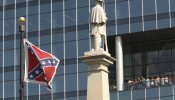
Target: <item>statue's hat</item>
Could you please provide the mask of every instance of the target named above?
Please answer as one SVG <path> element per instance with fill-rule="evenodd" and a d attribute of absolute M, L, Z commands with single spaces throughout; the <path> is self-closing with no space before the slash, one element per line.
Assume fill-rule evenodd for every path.
<path fill-rule="evenodd" d="M 98 0 L 96 1 L 103 2 L 103 0 L 102 0 Z"/>

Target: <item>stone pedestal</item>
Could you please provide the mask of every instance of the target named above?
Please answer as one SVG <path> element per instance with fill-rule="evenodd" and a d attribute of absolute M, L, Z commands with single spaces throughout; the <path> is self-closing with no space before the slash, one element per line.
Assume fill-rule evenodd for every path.
<path fill-rule="evenodd" d="M 112 62 L 116 60 L 115 59 L 111 57 L 109 53 L 108 53 L 103 50 L 99 50 L 97 51 L 93 51 L 85 52 L 85 53 L 83 57 L 80 57 L 81 60 L 88 65 L 88 75 L 87 92 L 87 100 L 110 100 L 109 89 L 108 69 L 108 66 L 114 63 Z"/>

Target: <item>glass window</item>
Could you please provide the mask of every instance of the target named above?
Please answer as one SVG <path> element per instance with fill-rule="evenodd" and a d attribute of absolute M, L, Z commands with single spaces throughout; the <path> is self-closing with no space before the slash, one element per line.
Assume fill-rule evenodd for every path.
<path fill-rule="evenodd" d="M 175 18 L 172 18 L 171 20 L 172 24 L 171 22 L 172 27 L 175 27 L 175 23 L 173 22 L 175 22 Z"/>
<path fill-rule="evenodd" d="M 40 85 L 40 93 L 43 94 L 50 94 L 50 91 L 48 91 L 47 86 L 43 85 Z M 56 89 L 54 87 L 54 83 L 52 83 L 53 87 L 51 88 Z M 35 90 L 39 88 L 37 86 L 39 85 L 33 84 L 36 85 L 37 88 Z M 59 84 L 58 86 L 61 85 L 61 80 Z M 55 78 L 56 78 L 56 77 L 55 76 Z"/>
<path fill-rule="evenodd" d="M 4 48 L 7 49 L 14 49 L 14 40 L 9 40 L 11 41 L 5 41 L 4 44 Z"/>
<path fill-rule="evenodd" d="M 18 0 L 16 1 L 17 3 L 26 2 L 24 0 Z M 27 1 L 32 1 L 30 0 L 29 0 Z"/>
<path fill-rule="evenodd" d="M 74 26 L 76 23 L 76 13 L 75 9 L 69 9 L 71 10 L 66 10 L 65 13 L 65 25 L 68 26 Z M 72 4 L 71 3 L 71 5 L 72 5 Z"/>
<path fill-rule="evenodd" d="M 77 64 L 69 64 L 71 65 L 66 65 L 66 74 L 70 74 L 75 73 L 73 74 L 77 73 Z"/>
<path fill-rule="evenodd" d="M 172 91 L 173 91 L 171 86 L 166 86 L 168 87 L 160 87 L 160 96 L 162 97 L 166 97 L 172 95 L 173 94 Z M 166 100 L 173 100 L 171 99 L 163 99 Z M 171 98 L 172 98 L 172 97 L 171 96 Z M 161 99 L 162 99 L 163 98 L 161 98 Z"/>
<path fill-rule="evenodd" d="M 76 0 L 66 0 L 65 3 L 65 7 L 66 9 L 75 8 L 76 2 Z"/>
<path fill-rule="evenodd" d="M 14 0 L 5 0 L 4 3 L 5 1 L 5 5 L 13 4 L 14 2 Z"/>
<path fill-rule="evenodd" d="M 82 0 L 77 0 L 78 6 L 79 7 L 84 7 L 87 6 L 85 7 L 89 6 L 89 0 L 84 1 Z"/>
<path fill-rule="evenodd" d="M 152 30 L 156 29 L 156 21 L 154 20 L 152 21 L 145 21 L 144 23 L 144 27 L 145 31 L 148 30 Z M 145 0 L 145 1 L 146 1 L 147 0 Z M 154 0 L 152 0 L 152 1 L 153 1 Z"/>
<path fill-rule="evenodd" d="M 172 45 L 172 60 L 175 61 L 175 42 L 173 42 Z"/>
<path fill-rule="evenodd" d="M 76 41 L 71 41 L 73 42 L 66 42 L 65 47 L 66 45 L 65 49 L 66 47 L 65 53 L 66 51 L 66 59 L 72 58 L 76 58 L 77 57 L 76 54 Z"/>
<path fill-rule="evenodd" d="M 143 29 L 142 25 L 143 27 L 142 22 L 137 22 L 139 23 L 131 23 L 131 32 L 139 32 L 143 30 Z"/>
<path fill-rule="evenodd" d="M 142 65 L 142 54 L 140 53 L 134 53 L 133 56 L 133 64 L 136 65 Z"/>
<path fill-rule="evenodd" d="M 49 45 L 41 45 L 41 47 L 40 48 L 45 51 L 49 53 L 51 53 L 51 44 L 47 44 Z"/>
<path fill-rule="evenodd" d="M 148 51 L 147 53 L 147 57 L 148 63 L 147 61 L 148 64 L 157 63 L 158 61 L 158 51 Z"/>
<path fill-rule="evenodd" d="M 48 4 L 41 4 L 40 8 L 41 6 L 40 10 L 40 13 L 50 12 L 51 10 L 51 3 L 46 3 Z M 41 20 L 41 22 L 42 22 L 42 21 Z"/>
<path fill-rule="evenodd" d="M 50 29 L 51 25 L 51 17 L 50 13 L 43 13 L 45 14 L 41 14 L 40 17 L 40 24 L 41 30 L 43 30 Z"/>
<path fill-rule="evenodd" d="M 162 43 L 160 47 L 159 56 L 159 62 L 162 62 L 171 61 L 171 45 L 168 43 L 163 43 L 165 44 Z"/>
<path fill-rule="evenodd" d="M 16 11 L 16 13 L 18 17 L 25 16 L 26 14 L 26 8 L 17 8 Z M 18 20 L 18 19 L 17 18 L 17 20 Z"/>
<path fill-rule="evenodd" d="M 134 73 L 132 73 L 136 76 L 141 76 L 142 74 L 142 66 L 136 66 L 138 67 L 134 67 Z"/>
<path fill-rule="evenodd" d="M 86 72 L 88 69 L 88 65 L 84 63 L 79 63 L 78 65 L 79 69 L 78 67 L 79 72 Z"/>
<path fill-rule="evenodd" d="M 144 100 L 145 96 L 145 90 L 143 89 L 141 90 L 134 90 L 133 93 L 133 100 L 137 100 L 141 99 Z"/>
<path fill-rule="evenodd" d="M 82 100 L 87 100 L 87 97 L 85 96 L 80 96 L 79 99 Z M 83 0 L 81 0 L 81 1 L 82 1 Z"/>
<path fill-rule="evenodd" d="M 64 76 L 62 75 L 58 75 L 60 76 L 55 76 L 53 80 L 52 87 L 53 85 L 53 93 L 59 93 L 64 92 Z M 47 90 L 46 89 L 46 91 L 47 91 Z M 64 94 L 63 93 L 63 95 L 64 95 Z"/>
<path fill-rule="evenodd" d="M 129 17 L 128 8 L 128 2 L 126 1 L 124 2 L 118 2 L 116 8 L 117 6 L 117 12 L 116 10 L 117 16 L 118 19 L 128 18 Z"/>
<path fill-rule="evenodd" d="M 132 75 L 139 76 L 152 76 L 161 75 L 172 74 L 173 69 L 174 71 L 173 66 L 175 69 L 173 61 L 171 60 L 175 61 L 174 45 L 174 41 L 172 41 L 170 42 L 160 41 L 158 42 L 154 42 L 144 43 L 132 45 L 132 44 L 124 46 L 124 70 L 125 80 L 128 78 L 134 76 Z M 172 48 L 172 43 L 173 42 L 173 46 Z M 132 50 L 129 49 L 132 48 Z M 135 67 L 132 67 L 133 66 Z"/>
<path fill-rule="evenodd" d="M 90 0 L 90 6 L 92 7 L 96 4 L 94 0 Z"/>
<path fill-rule="evenodd" d="M 132 66 L 132 58 L 131 49 L 131 45 L 125 45 L 127 46 L 123 45 L 124 57 L 124 66 Z"/>
<path fill-rule="evenodd" d="M 110 20 L 114 20 L 115 18 L 115 3 L 111 3 L 113 4 L 107 4 L 105 5 L 106 15 L 109 21 Z"/>
<path fill-rule="evenodd" d="M 59 1 L 52 4 L 52 8 L 53 6 L 52 10 L 54 11 L 58 11 L 63 10 L 63 2 L 61 1 Z"/>
<path fill-rule="evenodd" d="M 67 74 L 66 77 L 66 91 L 76 91 L 77 89 L 77 74 Z"/>
<path fill-rule="evenodd" d="M 77 97 L 66 97 L 66 100 L 77 100 Z"/>
<path fill-rule="evenodd" d="M 28 10 L 28 14 L 30 15 L 34 14 L 38 14 L 38 8 L 38 2 L 35 2 L 35 5 L 37 5 L 37 6 L 34 6 L 33 7 L 33 3 L 30 4 L 29 2 L 28 7 L 29 5 Z"/>
<path fill-rule="evenodd" d="M 54 32 L 53 30 L 52 38 L 52 42 L 55 43 L 63 43 L 63 34 L 58 34 L 57 30 L 55 30 Z"/>
<path fill-rule="evenodd" d="M 65 35 L 66 41 L 75 41 L 76 39 L 76 32 L 74 31 L 72 32 L 66 32 Z"/>
<path fill-rule="evenodd" d="M 2 21 L 3 17 L 3 12 L 0 11 L 0 23 Z"/>
<path fill-rule="evenodd" d="M 127 91 L 123 92 L 119 92 L 119 100 L 131 100 L 131 95 L 130 91 Z"/>
<path fill-rule="evenodd" d="M 5 19 L 13 18 L 14 16 L 14 9 L 10 10 L 5 11 Z"/>
<path fill-rule="evenodd" d="M 89 30 L 78 30 L 78 39 L 81 39 L 79 40 L 84 39 L 82 40 L 86 39 L 89 39 Z"/>
<path fill-rule="evenodd" d="M 159 72 L 162 73 L 168 72 L 172 71 L 172 63 L 170 62 L 166 62 L 168 63 L 159 63 Z"/>
<path fill-rule="evenodd" d="M 18 98 L 20 94 L 19 93 L 20 86 L 19 82 L 20 84 L 19 80 L 14 81 L 16 82 L 16 95 Z M 18 75 L 19 75 L 19 74 L 18 73 Z M 14 85 L 14 82 L 13 83 Z M 14 88 L 14 87 L 13 86 L 13 88 Z"/>
<path fill-rule="evenodd" d="M 29 16 L 28 19 L 28 32 L 35 31 L 39 30 L 38 29 L 38 15 L 33 15 L 35 16 Z M 37 33 L 36 32 L 36 34 L 37 34 Z"/>
<path fill-rule="evenodd" d="M 158 64 L 151 64 L 147 65 L 147 71 L 149 75 L 155 74 L 156 76 L 158 73 Z"/>
<path fill-rule="evenodd" d="M 52 44 L 52 53 L 59 59 L 63 59 L 64 55 L 63 56 L 64 52 L 63 54 L 64 50 L 63 51 L 64 47 L 63 49 L 63 43 L 55 43 L 57 44 Z"/>
<path fill-rule="evenodd" d="M 168 97 L 161 97 L 161 100 L 172 100 L 173 98 L 173 96 L 168 95 Z"/>
<path fill-rule="evenodd" d="M 5 90 L 4 89 L 5 94 L 5 96 L 4 94 L 5 98 L 15 97 L 14 96 L 14 81 L 7 81 L 9 82 L 4 82 L 4 86 L 5 84 L 4 88 Z"/>
<path fill-rule="evenodd" d="M 161 29 L 166 28 L 170 28 L 170 19 L 160 19 L 162 20 L 158 20 L 158 28 Z"/>
<path fill-rule="evenodd" d="M 130 0 L 130 11 L 131 17 L 143 16 L 142 15 L 142 0 Z"/>
<path fill-rule="evenodd" d="M 39 45 L 38 42 L 38 36 L 34 37 L 30 37 L 30 35 L 32 34 L 28 33 L 28 38 L 29 36 L 28 40 L 32 43 L 34 43 L 37 47 Z M 37 32 L 36 34 L 38 34 Z"/>
<path fill-rule="evenodd" d="M 150 15 L 155 14 L 155 0 L 143 0 L 144 8 L 144 15 Z M 162 8 L 164 8 L 163 6 Z"/>
<path fill-rule="evenodd" d="M 116 26 L 114 25 L 110 26 L 108 26 L 107 29 L 107 36 L 110 36 L 118 34 L 116 32 Z"/>
<path fill-rule="evenodd" d="M 20 49 L 16 49 L 16 58 L 15 56 L 16 60 L 16 65 L 19 65 L 20 63 Z"/>
<path fill-rule="evenodd" d="M 3 59 L 2 55 L 2 51 L 0 49 L 0 69 L 2 66 L 2 59 Z M 0 78 L 1 80 L 1 76 L 0 74 Z"/>
<path fill-rule="evenodd" d="M 114 93 L 110 93 L 110 99 L 113 100 L 118 100 L 117 97 L 117 93 L 115 91 Z"/>
<path fill-rule="evenodd" d="M 4 35 L 3 34 L 3 22 L 4 21 L 0 20 L 0 36 Z M 1 46 L 0 48 L 1 50 Z M 0 12 L 0 14 L 1 14 L 1 13 Z"/>
<path fill-rule="evenodd" d="M 51 36 L 49 31 L 45 32 L 41 32 L 40 35 L 41 33 L 40 42 L 42 44 L 50 44 L 51 42 Z M 49 35 L 44 35 L 47 34 L 48 34 L 49 32 Z"/>
<path fill-rule="evenodd" d="M 78 79 L 79 85 L 79 90 L 86 90 L 87 88 L 87 73 L 79 73 L 79 81 Z"/>
<path fill-rule="evenodd" d="M 156 98 L 157 97 L 158 99 L 158 95 L 159 91 L 158 93 L 158 88 L 149 88 L 151 89 L 147 89 L 146 94 L 147 98 Z"/>
<path fill-rule="evenodd" d="M 63 51 L 64 47 L 63 49 L 63 43 L 55 43 L 57 44 L 52 44 L 52 52 L 54 55 L 55 56 L 59 59 L 63 59 L 64 55 L 63 56 L 64 52 L 63 54 L 64 50 Z"/>
<path fill-rule="evenodd" d="M 2 82 L 1 80 L 0 85 L 0 89 L 1 87 L 0 92 L 0 97 L 3 97 L 3 91 L 2 87 L 3 89 Z M 0 77 L 1 77 L 1 76 L 0 75 Z"/>
<path fill-rule="evenodd" d="M 175 12 L 175 7 L 174 3 L 175 5 L 175 0 L 170 0 L 170 5 L 171 3 L 170 7 L 171 5 L 171 12 Z"/>
<path fill-rule="evenodd" d="M 4 5 L 3 4 L 3 0 L 0 1 L 0 6 Z"/>
<path fill-rule="evenodd" d="M 83 56 L 84 54 L 84 52 L 89 51 L 89 40 L 87 39 L 85 40 L 79 40 L 78 43 L 78 56 Z M 85 46 L 85 44 L 86 44 L 86 45 Z"/>
<path fill-rule="evenodd" d="M 28 86 L 28 93 L 29 97 L 31 95 L 38 95 L 39 91 L 39 85 L 31 83 L 29 83 Z M 26 86 L 25 85 L 25 87 L 26 87 Z M 45 88 L 46 88 L 46 87 L 45 86 Z M 26 94 L 25 93 L 25 95 L 26 95 Z"/>
<path fill-rule="evenodd" d="M 157 10 L 158 14 L 161 13 L 168 13 L 169 11 L 169 5 L 168 1 L 170 0 L 157 0 Z"/>
<path fill-rule="evenodd" d="M 52 25 L 53 28 L 59 28 L 63 27 L 63 12 L 61 11 L 59 12 L 53 12 Z"/>
<path fill-rule="evenodd" d="M 10 35 L 14 34 L 14 19 L 7 19 L 9 20 L 5 20 L 5 35 Z"/>
<path fill-rule="evenodd" d="M 128 33 L 129 33 L 129 24 L 121 24 L 123 25 L 119 25 L 117 26 L 117 30 L 118 34 L 124 34 L 125 32 L 125 34 Z"/>
<path fill-rule="evenodd" d="M 4 52 L 4 65 L 5 67 L 9 66 L 13 66 L 14 62 L 13 64 L 14 60 L 14 51 L 12 50 L 7 50 L 5 51 Z"/>
<path fill-rule="evenodd" d="M 132 76 L 132 69 L 134 68 L 130 67 L 125 67 L 124 70 L 124 76 Z"/>
<path fill-rule="evenodd" d="M 13 81 L 14 79 L 14 72 L 5 72 L 4 75 L 4 81 Z"/>
<path fill-rule="evenodd" d="M 79 25 L 83 24 L 87 24 L 88 22 L 89 12 L 89 8 L 87 7 L 83 7 L 85 8 L 78 8 L 78 23 Z M 82 0 L 78 0 L 81 1 L 82 1 Z M 89 0 L 85 0 L 87 1 Z M 85 1 L 83 1 L 83 2 L 84 2 Z"/>

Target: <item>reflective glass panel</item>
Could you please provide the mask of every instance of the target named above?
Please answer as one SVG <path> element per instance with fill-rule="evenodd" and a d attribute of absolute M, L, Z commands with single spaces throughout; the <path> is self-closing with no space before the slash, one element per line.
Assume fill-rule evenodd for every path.
<path fill-rule="evenodd" d="M 130 0 L 130 9 L 131 17 L 135 17 L 142 16 L 142 4 L 141 6 L 142 1 L 141 3 L 142 0 Z"/>
<path fill-rule="evenodd" d="M 117 5 L 117 9 L 116 14 L 117 12 L 117 18 L 119 19 L 128 18 L 129 17 L 128 12 L 128 2 L 126 1 L 122 1 L 124 2 L 118 2 Z"/>

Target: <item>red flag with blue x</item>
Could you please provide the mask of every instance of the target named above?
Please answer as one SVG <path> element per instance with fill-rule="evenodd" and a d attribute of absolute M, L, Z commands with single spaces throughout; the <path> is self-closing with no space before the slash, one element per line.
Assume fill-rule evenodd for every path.
<path fill-rule="evenodd" d="M 25 76 L 24 81 L 27 82 L 42 84 L 47 85 L 50 89 L 51 87 L 51 83 L 56 73 L 56 70 L 58 65 L 60 61 L 60 60 L 56 58 L 56 57 L 51 54 L 44 51 L 40 49 L 28 41 L 29 40 L 24 39 L 25 51 L 26 59 Z"/>

